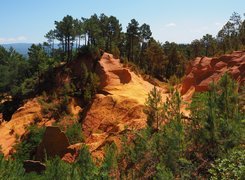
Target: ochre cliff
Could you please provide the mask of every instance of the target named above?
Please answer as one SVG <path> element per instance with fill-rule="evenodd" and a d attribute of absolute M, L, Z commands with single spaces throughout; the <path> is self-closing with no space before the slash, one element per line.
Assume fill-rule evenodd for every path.
<path fill-rule="evenodd" d="M 120 135 L 126 130 L 138 130 L 146 126 L 146 116 L 143 111 L 146 99 L 149 92 L 154 86 L 127 68 L 123 67 L 119 59 L 114 59 L 111 54 L 104 53 L 96 69 L 96 71 L 99 76 L 101 81 L 100 86 L 100 90 L 93 101 L 90 108 L 87 113 L 85 118 L 82 123 L 84 134 L 86 138 L 86 144 L 89 145 L 91 152 L 98 153 L 105 143 L 113 141 L 120 147 Z M 162 93 L 164 100 L 166 97 L 165 89 L 158 87 L 158 88 Z"/>
<path fill-rule="evenodd" d="M 89 147 L 90 151 L 97 157 L 103 156 L 103 148 L 106 143 L 115 142 L 119 148 L 121 135 L 126 131 L 130 131 L 142 129 L 146 124 L 146 116 L 143 111 L 146 99 L 150 90 L 154 87 L 154 85 L 145 80 L 139 75 L 137 75 L 128 68 L 123 66 L 119 59 L 115 59 L 112 54 L 104 53 L 100 60 L 95 65 L 95 71 L 100 79 L 100 83 L 99 90 L 90 104 L 87 108 L 81 108 L 72 101 L 69 108 L 71 112 L 70 113 L 77 116 L 82 110 L 85 118 L 81 120 L 84 137 L 85 135 L 85 142 Z M 29 100 L 13 114 L 12 119 L 8 122 L 3 122 L 0 126 L 0 145 L 5 156 L 12 155 L 16 142 L 29 130 L 26 128 L 32 124 L 38 123 L 39 126 L 51 126 L 55 119 L 48 119 L 42 116 L 42 110 L 41 106 L 38 102 L 37 98 Z M 55 87 L 59 92 L 59 89 L 65 81 L 69 82 L 70 77 L 61 73 L 63 72 L 58 70 L 57 69 Z M 74 61 L 67 65 L 75 75 L 79 76 L 81 68 L 80 67 L 81 61 Z M 70 156 L 69 153 L 64 155 L 64 160 L 71 161 L 74 157 L 72 152 Z M 157 87 L 162 93 L 164 100 L 167 97 L 166 88 Z M 75 149 L 81 146 L 81 144 L 76 145 L 71 145 L 70 149 Z M 48 141 L 52 142 L 56 141 L 52 135 Z M 49 154 L 53 156 L 53 151 L 50 150 Z M 88 68 L 91 69 L 87 64 L 89 63 L 85 62 Z M 46 142 L 44 137 L 43 142 Z M 58 155 L 63 156 L 59 154 L 55 153 Z"/>
<path fill-rule="evenodd" d="M 146 124 L 146 116 L 143 111 L 146 99 L 150 90 L 155 86 L 145 80 L 139 75 L 137 75 L 127 67 L 122 64 L 119 59 L 115 59 L 112 54 L 104 53 L 100 60 L 95 65 L 95 71 L 100 79 L 99 91 L 87 108 L 81 108 L 78 104 L 71 101 L 70 113 L 78 116 L 81 111 L 83 111 L 83 118 L 81 121 L 83 133 L 85 137 L 85 142 L 94 156 L 98 157 L 103 156 L 103 148 L 105 144 L 113 142 L 120 148 L 121 138 L 125 131 L 132 131 L 142 129 Z M 239 51 L 219 57 L 212 58 L 202 57 L 197 58 L 189 64 L 181 86 L 181 90 L 184 100 L 190 100 L 194 92 L 207 91 L 211 82 L 219 80 L 222 75 L 227 72 L 240 84 L 244 84 L 245 78 L 245 51 Z M 13 153 L 15 143 L 27 132 L 27 127 L 33 124 L 37 123 L 42 126 L 51 126 L 55 120 L 42 118 L 41 107 L 36 98 L 29 100 L 13 114 L 12 118 L 9 122 L 3 121 L 0 125 L 0 141 L 1 151 L 7 156 Z M 73 161 L 81 144 L 72 145 L 67 144 L 64 151 L 59 155 L 65 160 L 71 162 Z M 74 61 L 73 64 L 68 64 L 74 73 L 80 74 L 79 61 Z M 156 87 L 161 91 L 164 102 L 167 96 L 167 88 L 163 87 Z M 60 80 L 58 84 L 62 84 L 63 78 L 62 73 L 57 73 Z M 50 142 L 57 141 L 51 137 Z M 46 142 L 44 137 L 43 142 Z M 50 154 L 52 155 L 53 151 Z"/>
<path fill-rule="evenodd" d="M 245 80 L 245 51 L 235 51 L 235 52 L 218 57 L 208 58 L 210 57 L 197 57 L 194 61 L 190 62 L 186 70 L 186 75 L 183 80 L 182 83 L 182 87 L 181 94 L 184 95 L 184 98 L 189 100 L 194 92 L 198 92 L 207 91 L 209 88 L 209 84 L 213 82 L 217 82 L 221 77 L 224 73 L 226 73 L 230 74 L 233 78 L 233 79 L 237 81 L 239 85 L 244 84 Z"/>
<path fill-rule="evenodd" d="M 35 99 L 31 99 L 29 100 L 13 114 L 11 120 L 7 122 L 8 121 L 4 121 L 0 126 L 0 142 L 1 150 L 5 156 L 7 156 L 12 153 L 13 149 L 13 147 L 18 139 L 26 133 L 27 129 L 27 127 L 37 122 L 34 122 L 41 118 L 41 107 L 37 101 L 36 97 Z"/>

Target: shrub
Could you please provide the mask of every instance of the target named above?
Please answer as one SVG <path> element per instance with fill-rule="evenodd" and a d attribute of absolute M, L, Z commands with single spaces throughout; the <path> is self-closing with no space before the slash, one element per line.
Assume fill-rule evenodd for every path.
<path fill-rule="evenodd" d="M 87 147 L 85 146 L 83 146 L 80 151 L 79 156 L 74 166 L 75 166 L 76 171 L 79 175 L 81 179 L 95 179 L 99 178 L 98 175 L 99 174 L 98 169 L 94 163 L 91 156 L 89 151 Z"/>
<path fill-rule="evenodd" d="M 55 158 L 51 160 L 47 161 L 47 168 L 43 176 L 44 178 L 44 179 L 61 180 L 73 179 L 72 177 L 71 179 L 72 166 L 69 164 L 65 162 L 58 157 Z"/>
<path fill-rule="evenodd" d="M 68 95 L 64 94 L 64 96 L 58 99 L 56 93 L 55 94 L 54 92 L 53 97 L 46 97 L 44 96 L 38 99 L 38 101 L 42 108 L 42 114 L 48 116 L 50 118 L 55 118 L 57 120 L 65 114 L 69 112 L 68 111 L 67 106 L 70 99 L 70 97 Z"/>
<path fill-rule="evenodd" d="M 105 148 L 105 157 L 102 164 L 100 168 L 100 177 L 103 179 L 108 179 L 112 178 L 113 179 L 117 177 L 117 165 L 118 167 L 117 160 L 117 151 L 116 153 L 117 148 L 115 144 L 113 142 L 111 145 L 107 145 Z"/>
<path fill-rule="evenodd" d="M 172 75 L 169 79 L 168 81 L 171 86 L 174 86 L 180 84 L 181 81 L 182 80 L 175 75 Z"/>
<path fill-rule="evenodd" d="M 9 160 L 5 160 L 3 155 L 0 154 L 0 179 L 5 180 L 9 179 L 14 180 L 18 180 L 23 178 L 24 174 L 24 170 L 21 163 L 18 161 Z"/>
<path fill-rule="evenodd" d="M 212 165 L 212 168 L 209 169 L 209 173 L 211 174 L 211 179 L 215 180 L 218 179 L 244 179 L 245 177 L 245 150 L 243 149 L 232 149 L 231 152 L 216 160 L 215 161 Z"/>
<path fill-rule="evenodd" d="M 43 127 L 40 128 L 35 125 L 33 125 L 27 128 L 29 132 L 26 137 L 24 137 L 23 141 L 17 144 L 15 148 L 16 149 L 16 153 L 13 155 L 15 159 L 21 160 L 21 161 L 30 159 L 34 159 L 35 152 L 37 147 L 40 143 L 44 134 L 45 130 L 45 128 Z"/>
<path fill-rule="evenodd" d="M 28 94 L 34 93 L 38 83 L 37 78 L 33 77 L 31 78 L 29 78 L 25 79 L 25 80 L 21 85 L 21 91 L 23 96 L 30 95 Z"/>
<path fill-rule="evenodd" d="M 113 46 L 112 51 L 112 55 L 113 53 L 114 58 L 119 59 L 120 57 L 120 51 L 118 47 Z"/>
<path fill-rule="evenodd" d="M 69 140 L 71 144 L 74 144 L 79 142 L 83 142 L 84 140 L 84 138 L 82 132 L 81 124 L 79 123 L 75 123 L 75 124 L 68 126 L 65 133 Z"/>

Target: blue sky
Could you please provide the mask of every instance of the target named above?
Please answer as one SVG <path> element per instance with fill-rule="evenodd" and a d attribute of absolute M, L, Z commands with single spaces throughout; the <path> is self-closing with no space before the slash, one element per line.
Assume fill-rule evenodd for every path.
<path fill-rule="evenodd" d="M 0 43 L 20 43 L 25 42 L 36 43 L 45 41 L 44 35 L 51 29 L 53 29 L 55 20 L 60 20 L 68 14 L 73 16 L 74 18 L 89 17 L 95 13 L 99 14 L 103 13 L 108 16 L 112 15 L 117 17 L 125 30 L 128 23 L 133 17 L 141 24 L 146 23 L 150 25 L 153 33 L 153 37 L 161 42 L 167 41 L 181 43 L 189 43 L 195 39 L 200 39 L 203 35 L 208 33 L 213 35 L 217 34 L 218 30 L 222 27 L 224 23 L 228 21 L 231 14 L 235 11 L 241 14 L 245 13 L 245 0 L 1 0 L 0 5 Z"/>

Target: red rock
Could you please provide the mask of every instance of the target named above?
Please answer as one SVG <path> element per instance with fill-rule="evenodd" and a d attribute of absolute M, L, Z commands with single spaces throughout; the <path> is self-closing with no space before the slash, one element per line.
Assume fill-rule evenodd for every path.
<path fill-rule="evenodd" d="M 217 58 L 216 57 L 212 58 L 212 59 L 210 63 L 211 67 L 213 67 L 219 62 L 221 61 Z"/>
<path fill-rule="evenodd" d="M 232 77 L 235 79 L 238 79 L 241 73 L 238 67 L 236 66 L 232 67 L 229 71 L 229 74 L 233 76 Z"/>
<path fill-rule="evenodd" d="M 183 81 L 182 84 L 181 94 L 185 94 L 190 88 L 191 86 L 195 85 L 195 81 L 196 82 L 193 74 L 191 73 L 187 75 Z"/>
<path fill-rule="evenodd" d="M 200 60 L 200 61 L 199 65 L 203 67 L 205 67 L 210 66 L 210 64 L 212 60 L 212 58 L 204 57 Z"/>
<path fill-rule="evenodd" d="M 186 76 L 183 78 L 182 85 L 181 94 L 184 95 L 187 93 L 189 94 L 184 97 L 189 97 L 190 99 L 190 94 L 194 94 L 188 92 L 193 92 L 193 87 L 197 93 L 198 92 L 207 91 L 209 88 L 209 84 L 213 82 L 217 82 L 221 77 L 224 73 L 228 72 L 240 85 L 244 84 L 245 78 L 245 51 L 236 51 L 231 54 L 227 54 L 220 57 L 208 58 L 207 57 L 201 58 L 199 57 L 195 59 L 195 60 L 191 62 L 186 72 Z"/>
<path fill-rule="evenodd" d="M 42 141 L 38 147 L 37 150 L 36 159 L 42 161 L 44 160 L 46 154 L 49 157 L 53 157 L 58 156 L 62 157 L 67 153 L 67 149 L 70 144 L 68 139 L 64 133 L 58 128 L 60 127 L 53 127 L 49 126 L 51 127 L 47 127 L 43 137 Z"/>
<path fill-rule="evenodd" d="M 214 82 L 217 82 L 221 76 L 219 76 L 221 75 L 216 73 L 214 74 L 213 74 L 199 83 L 196 87 L 195 90 L 196 92 L 200 92 L 207 91 L 209 89 L 209 85 Z"/>
<path fill-rule="evenodd" d="M 219 70 L 227 66 L 227 63 L 226 63 L 222 61 L 219 62 L 215 64 L 215 69 L 218 70 Z"/>

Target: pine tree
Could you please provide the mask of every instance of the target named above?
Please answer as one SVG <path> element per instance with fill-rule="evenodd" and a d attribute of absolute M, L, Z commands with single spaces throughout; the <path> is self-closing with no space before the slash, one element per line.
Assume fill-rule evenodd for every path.
<path fill-rule="evenodd" d="M 86 146 L 83 146 L 80 151 L 79 156 L 76 162 L 76 167 L 79 175 L 81 179 L 90 180 L 94 179 L 98 177 L 98 170 L 92 159 L 92 158 L 88 149 Z"/>
<path fill-rule="evenodd" d="M 207 165 L 201 168 L 196 170 L 197 171 L 207 172 L 208 163 L 225 154 L 231 149 L 240 145 L 244 140 L 244 135 L 243 131 L 244 125 L 242 122 L 243 116 L 241 113 L 241 108 L 238 102 L 238 89 L 236 84 L 226 73 L 217 84 L 211 84 L 209 92 L 202 93 L 194 96 L 192 102 L 190 106 L 191 113 L 190 120 L 187 124 L 189 128 L 188 134 L 192 151 L 196 151 L 195 152 L 200 155 L 192 160 L 201 164 L 203 163 Z"/>
<path fill-rule="evenodd" d="M 147 116 L 147 125 L 153 129 L 158 130 L 160 125 L 161 125 L 162 121 L 162 109 L 163 111 L 162 103 L 162 99 L 160 91 L 154 86 L 154 88 L 149 92 L 148 97 L 145 104 L 146 105 L 146 109 L 144 111 Z"/>
<path fill-rule="evenodd" d="M 106 179 L 115 178 L 117 177 L 117 165 L 118 167 L 117 160 L 117 151 L 116 153 L 117 148 L 115 144 L 114 143 L 105 147 L 105 156 L 102 164 L 100 168 L 100 176 L 102 179 Z"/>

